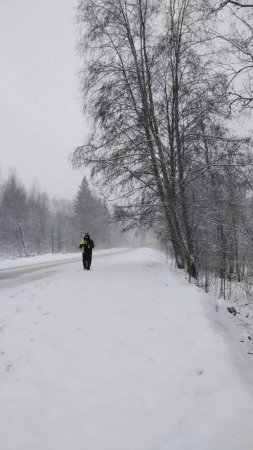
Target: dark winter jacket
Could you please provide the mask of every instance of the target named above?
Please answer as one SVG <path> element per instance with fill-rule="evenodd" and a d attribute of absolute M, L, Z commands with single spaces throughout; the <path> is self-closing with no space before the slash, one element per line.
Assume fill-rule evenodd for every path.
<path fill-rule="evenodd" d="M 92 239 L 85 237 L 82 239 L 81 240 L 79 245 L 79 249 L 82 249 L 82 253 L 86 255 L 84 256 L 88 256 L 92 255 L 92 250 L 94 247 L 94 243 Z"/>

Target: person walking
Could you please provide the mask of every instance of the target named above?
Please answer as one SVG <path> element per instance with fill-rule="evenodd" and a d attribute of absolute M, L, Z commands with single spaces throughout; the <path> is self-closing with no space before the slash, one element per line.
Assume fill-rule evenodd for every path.
<path fill-rule="evenodd" d="M 92 259 L 92 251 L 94 247 L 94 242 L 90 237 L 89 233 L 85 233 L 84 237 L 80 240 L 79 249 L 82 249 L 82 256 L 83 268 L 87 270 L 90 270 Z"/>

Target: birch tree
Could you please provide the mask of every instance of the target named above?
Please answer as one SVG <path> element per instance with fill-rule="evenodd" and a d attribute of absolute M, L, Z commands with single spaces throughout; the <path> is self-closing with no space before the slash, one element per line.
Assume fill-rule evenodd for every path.
<path fill-rule="evenodd" d="M 170 0 L 158 3 L 151 0 L 86 0 L 79 3 L 79 19 L 84 31 L 81 45 L 86 57 L 83 81 L 83 92 L 85 107 L 93 120 L 94 132 L 86 144 L 77 148 L 73 156 L 74 166 L 91 165 L 93 175 L 99 175 L 101 182 L 115 194 L 117 216 L 129 221 L 144 223 L 154 222 L 158 216 L 165 223 L 166 233 L 171 242 L 178 267 L 186 267 L 190 276 L 196 276 L 196 259 L 193 216 L 190 203 L 191 191 L 190 184 L 196 175 L 196 160 L 204 162 L 201 148 L 202 134 L 201 128 L 215 121 L 215 115 L 222 114 L 221 107 L 224 94 L 224 78 L 213 71 L 202 57 L 205 36 L 198 3 L 192 0 Z"/>
<path fill-rule="evenodd" d="M 175 190 L 175 177 L 173 164 L 167 164 L 172 152 L 172 160 L 176 149 L 178 166 L 182 177 L 182 159 L 181 142 L 177 133 L 178 129 L 178 96 L 175 95 L 174 109 L 177 113 L 173 122 L 175 126 L 171 149 L 161 121 L 161 98 L 159 66 L 166 51 L 166 36 L 159 33 L 154 25 L 164 20 L 161 12 L 164 5 L 157 6 L 155 2 L 139 0 L 132 2 L 121 0 L 117 2 L 110 0 L 79 2 L 80 20 L 85 23 L 86 33 L 85 40 L 87 44 L 85 50 L 89 56 L 87 72 L 84 79 L 84 95 L 88 100 L 87 105 L 92 114 L 96 131 L 87 145 L 76 149 L 73 159 L 75 165 L 92 164 L 93 174 L 102 173 L 104 184 L 110 183 L 119 194 L 123 191 L 125 204 L 120 207 L 127 209 L 125 217 L 137 210 L 140 216 L 145 216 L 148 212 L 154 215 L 154 209 L 162 209 L 165 220 L 170 230 L 170 236 L 178 265 L 183 267 L 186 263 L 190 275 L 195 275 L 194 258 L 183 188 L 180 192 L 184 220 L 180 222 L 174 201 Z M 181 2 L 178 14 L 183 16 L 189 2 Z M 178 78 L 176 75 L 174 90 L 176 94 Z M 154 200 L 150 207 L 150 199 Z M 177 31 L 181 29 L 178 23 Z M 174 178 L 171 184 L 171 174 Z"/>

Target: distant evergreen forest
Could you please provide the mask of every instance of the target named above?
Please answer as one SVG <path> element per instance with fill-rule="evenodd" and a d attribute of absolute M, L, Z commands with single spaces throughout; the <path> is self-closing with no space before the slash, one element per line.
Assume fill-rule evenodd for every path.
<path fill-rule="evenodd" d="M 77 251 L 80 238 L 87 230 L 96 242 L 96 246 L 107 247 L 111 245 L 111 234 L 115 242 L 116 233 L 115 227 L 109 226 L 109 212 L 105 202 L 93 193 L 85 177 L 83 179 L 73 200 L 59 199 L 50 199 L 46 193 L 41 191 L 38 186 L 34 186 L 31 190 L 27 190 L 19 179 L 15 172 L 12 172 L 4 182 L 0 183 L 0 248 L 1 258 L 12 256 L 21 256 L 38 254 Z"/>

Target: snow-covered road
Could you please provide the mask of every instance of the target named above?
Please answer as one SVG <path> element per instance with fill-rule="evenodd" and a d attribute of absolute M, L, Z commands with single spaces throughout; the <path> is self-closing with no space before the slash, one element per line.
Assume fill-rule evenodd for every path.
<path fill-rule="evenodd" d="M 22 258 L 19 260 L 11 260 L 7 262 L 3 261 L 0 264 L 0 287 L 13 287 L 13 285 L 20 285 L 20 283 L 27 283 L 27 282 L 46 277 L 53 274 L 57 271 L 61 271 L 64 264 L 65 269 L 69 270 L 69 266 L 73 264 L 73 263 L 80 266 L 80 255 L 72 254 L 63 256 L 56 254 L 54 255 L 47 255 L 38 257 L 26 258 Z M 128 252 L 130 249 L 121 248 L 123 249 L 97 250 L 94 251 L 93 258 L 104 258 L 116 254 Z"/>
<path fill-rule="evenodd" d="M 155 250 L 143 248 L 129 251 L 101 251 L 94 259 L 91 272 L 83 271 L 80 261 L 73 261 L 39 271 L 20 275 L 22 282 L 10 285 L 15 278 L 0 281 L 0 450 L 253 450 L 253 391 L 250 374 L 246 380 L 242 373 L 253 367 L 248 355 L 240 359 L 241 371 L 237 366 L 238 360 L 228 339 L 226 320 L 217 319 L 207 296 L 194 286 L 187 283 L 182 272 L 170 270 L 163 256 Z"/>

